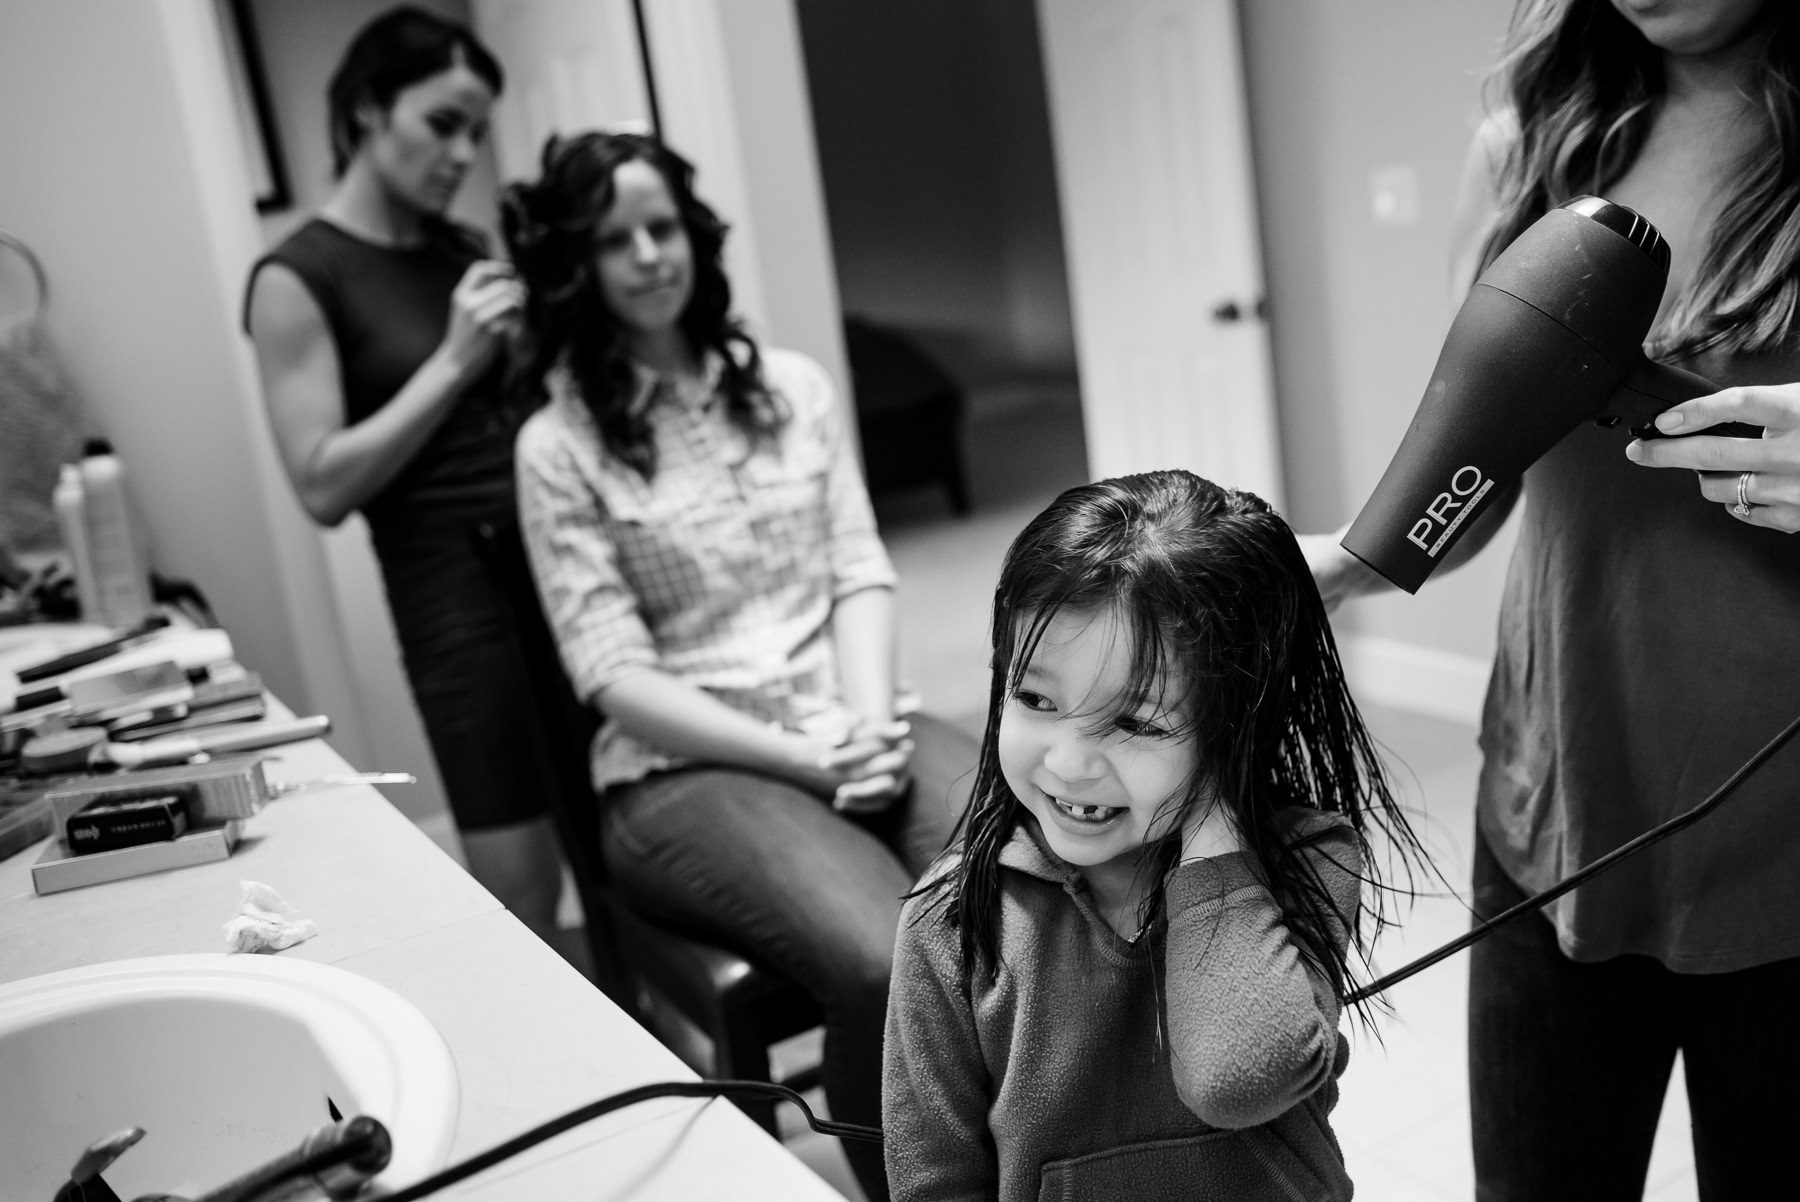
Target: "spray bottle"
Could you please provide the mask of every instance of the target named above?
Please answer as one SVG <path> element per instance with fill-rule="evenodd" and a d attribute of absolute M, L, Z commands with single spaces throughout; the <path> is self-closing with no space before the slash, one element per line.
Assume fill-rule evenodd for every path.
<path fill-rule="evenodd" d="M 53 507 L 57 517 L 62 541 L 69 558 L 70 571 L 75 580 L 81 617 L 89 621 L 98 621 L 99 606 L 94 571 L 87 544 L 85 509 L 85 493 L 79 466 L 71 462 L 61 466 L 58 482 L 53 493 Z"/>
<path fill-rule="evenodd" d="M 94 580 L 97 620 L 116 629 L 136 627 L 152 612 L 148 567 L 143 558 L 127 496 L 124 465 L 104 438 L 89 439 L 79 466 L 83 495 L 85 542 Z"/>

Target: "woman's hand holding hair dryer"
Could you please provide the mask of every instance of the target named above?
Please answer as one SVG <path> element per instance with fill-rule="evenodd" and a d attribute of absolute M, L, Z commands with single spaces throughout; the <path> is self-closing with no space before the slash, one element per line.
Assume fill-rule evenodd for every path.
<path fill-rule="evenodd" d="M 1684 437 L 1632 441 L 1626 448 L 1627 457 L 1642 466 L 1687 468 L 1698 473 L 1701 494 L 1707 500 L 1720 503 L 1739 521 L 1787 533 L 1800 532 L 1800 382 L 1778 385 L 1732 387 L 1673 406 L 1654 420 L 1663 434 L 1680 434 Z M 1722 437 L 1705 433 L 1708 428 L 1733 421 L 1764 427 L 1762 438 Z"/>
<path fill-rule="evenodd" d="M 1343 601 L 1381 590 L 1388 585 L 1379 575 L 1341 545 L 1347 530 L 1346 526 L 1328 534 L 1297 534 L 1296 537 L 1328 612 L 1334 611 Z"/>

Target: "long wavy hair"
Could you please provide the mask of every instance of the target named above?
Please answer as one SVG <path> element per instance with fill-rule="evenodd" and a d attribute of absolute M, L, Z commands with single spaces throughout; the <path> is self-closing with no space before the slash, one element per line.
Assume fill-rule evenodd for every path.
<path fill-rule="evenodd" d="M 786 410 L 764 382 L 758 347 L 731 312 L 732 290 L 722 262 L 727 225 L 695 194 L 693 165 L 653 136 L 634 132 L 591 132 L 567 138 L 552 135 L 543 147 L 539 180 L 507 186 L 501 197 L 502 228 L 512 261 L 526 286 L 525 323 L 527 347 L 514 387 L 541 404 L 546 376 L 554 367 L 566 367 L 597 423 L 607 450 L 647 478 L 654 475 L 657 457 L 648 413 L 633 405 L 638 386 L 628 329 L 606 304 L 598 274 L 598 226 L 616 199 L 615 173 L 625 162 L 642 161 L 657 171 L 667 185 L 691 244 L 694 272 L 693 293 L 678 325 L 694 350 L 715 352 L 723 364 L 721 384 L 730 418 L 754 438 L 773 432 L 786 418 Z"/>
<path fill-rule="evenodd" d="M 362 27 L 347 48 L 327 87 L 328 122 L 332 149 L 334 178 L 342 176 L 367 135 L 356 113 L 363 103 L 372 103 L 385 113 L 401 91 L 459 65 L 465 65 L 499 97 L 505 80 L 499 62 L 468 27 L 415 5 L 402 5 L 384 12 Z"/>
<path fill-rule="evenodd" d="M 1483 268 L 1544 212 L 1580 194 L 1602 194 L 1625 173 L 1645 145 L 1664 86 L 1662 53 L 1606 0 L 1521 0 L 1489 87 L 1499 90 L 1516 128 L 1498 175 L 1500 212 L 1481 259 Z M 1681 357 L 1713 348 L 1748 354 L 1782 349 L 1800 332 L 1800 6 L 1789 0 L 1767 0 L 1754 35 L 1763 37 L 1752 94 L 1755 118 L 1766 126 L 1762 148 L 1746 160 L 1718 198 L 1714 222 L 1691 288 L 1674 302 L 1650 342 L 1657 355 Z"/>
<path fill-rule="evenodd" d="M 1387 829 L 1407 869 L 1424 859 L 1345 682 L 1326 611 L 1292 529 L 1261 499 L 1177 469 L 1088 483 L 1064 492 L 1020 532 L 1005 556 L 991 614 L 991 691 L 973 794 L 950 845 L 958 854 L 953 871 L 931 871 L 919 892 L 938 892 L 961 937 L 964 974 L 997 973 L 1001 850 L 1030 814 L 1006 784 L 997 752 L 1002 712 L 1027 671 L 1047 626 L 1060 614 L 1115 616 L 1133 658 L 1121 697 L 1163 697 L 1159 722 L 1196 745 L 1199 770 L 1170 800 L 1165 834 L 1143 862 L 1159 887 L 1146 889 L 1144 923 L 1161 921 L 1163 886 L 1179 863 L 1181 819 L 1196 806 L 1224 805 L 1287 917 L 1301 954 L 1343 997 L 1388 916 L 1384 892 L 1366 836 L 1372 824 Z M 1344 815 L 1361 846 L 1373 888 L 1354 914 L 1341 913 L 1305 851 L 1318 839 L 1291 840 L 1275 816 L 1296 804 Z M 1336 925 L 1352 935 L 1348 951 L 1331 936 Z M 1179 697 L 1163 690 L 1180 681 Z"/>

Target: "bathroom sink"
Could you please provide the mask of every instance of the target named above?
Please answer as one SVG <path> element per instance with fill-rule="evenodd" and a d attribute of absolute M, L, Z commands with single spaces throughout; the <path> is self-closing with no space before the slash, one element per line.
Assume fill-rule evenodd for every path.
<path fill-rule="evenodd" d="M 459 1108 L 455 1064 L 440 1034 L 417 1008 L 388 988 L 341 968 L 266 955 L 150 956 L 53 973 L 0 986 L 0 1177 L 7 1199 L 49 1202 L 83 1149 L 101 1137 L 134 1125 L 147 1133 L 102 1174 L 123 1200 L 157 1192 L 196 1196 L 289 1151 L 333 1115 L 370 1115 L 389 1128 L 393 1159 L 377 1181 L 391 1189 L 428 1175 L 446 1162 Z"/>

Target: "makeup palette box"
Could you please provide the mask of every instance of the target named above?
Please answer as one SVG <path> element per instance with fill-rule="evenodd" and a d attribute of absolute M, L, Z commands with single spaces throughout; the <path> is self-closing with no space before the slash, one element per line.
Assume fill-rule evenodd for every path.
<path fill-rule="evenodd" d="M 51 841 L 31 869 L 34 890 L 40 895 L 228 858 L 240 837 L 242 823 L 235 820 L 216 826 L 190 831 L 174 839 L 85 854 L 70 853 L 60 839 Z"/>

